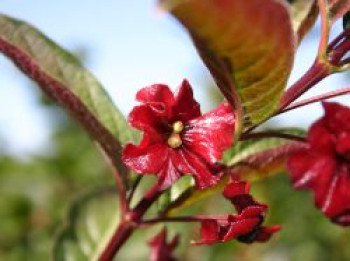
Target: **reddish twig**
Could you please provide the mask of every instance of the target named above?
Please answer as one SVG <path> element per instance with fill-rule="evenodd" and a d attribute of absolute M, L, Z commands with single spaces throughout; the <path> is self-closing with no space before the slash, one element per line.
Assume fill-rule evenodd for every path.
<path fill-rule="evenodd" d="M 303 142 L 305 142 L 305 138 L 291 134 L 276 132 L 272 131 L 268 131 L 268 132 L 247 133 L 241 135 L 240 139 L 243 140 L 251 139 L 270 138 L 280 138 L 285 139 L 298 141 Z"/>
<path fill-rule="evenodd" d="M 295 109 L 305 106 L 328 99 L 344 95 L 349 94 L 350 94 L 350 87 L 346 87 L 338 90 L 333 91 L 307 99 L 292 104 L 286 108 L 277 113 L 279 114 L 284 113 L 289 111 Z"/>

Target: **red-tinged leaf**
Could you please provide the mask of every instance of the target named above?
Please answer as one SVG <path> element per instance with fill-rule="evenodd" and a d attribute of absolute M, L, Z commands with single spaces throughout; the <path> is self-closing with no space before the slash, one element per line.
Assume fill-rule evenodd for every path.
<path fill-rule="evenodd" d="M 160 2 L 172 12 L 177 19 L 187 28 L 204 62 L 208 67 L 222 92 L 238 113 L 243 109 L 244 127 L 255 125 L 263 121 L 275 111 L 279 103 L 280 97 L 284 89 L 292 67 L 296 38 L 293 30 L 289 7 L 285 1 L 265 0 L 262 5 L 262 0 L 234 0 L 164 0 Z"/>
<path fill-rule="evenodd" d="M 0 51 L 15 63 L 19 69 L 36 82 L 45 93 L 65 109 L 81 124 L 94 140 L 98 143 L 119 169 L 120 173 L 125 173 L 125 169 L 120 161 L 120 154 L 122 144 L 133 138 L 133 133 L 129 128 L 123 116 L 113 104 L 110 98 L 98 81 L 92 76 L 74 56 L 57 45 L 32 26 L 21 21 L 0 14 Z"/>

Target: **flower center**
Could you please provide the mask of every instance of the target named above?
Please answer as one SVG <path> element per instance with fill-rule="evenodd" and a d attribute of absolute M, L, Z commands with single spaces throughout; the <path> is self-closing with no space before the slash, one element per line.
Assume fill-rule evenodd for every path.
<path fill-rule="evenodd" d="M 184 127 L 183 123 L 180 121 L 178 121 L 172 124 L 172 133 L 168 139 L 168 141 L 167 142 L 170 147 L 176 149 L 174 148 L 178 148 L 182 145 L 182 141 L 181 138 L 179 134 L 183 131 Z"/>
<path fill-rule="evenodd" d="M 182 141 L 180 135 L 175 133 L 173 133 L 168 139 L 168 144 L 170 147 L 175 149 L 176 148 L 180 147 L 182 145 Z"/>

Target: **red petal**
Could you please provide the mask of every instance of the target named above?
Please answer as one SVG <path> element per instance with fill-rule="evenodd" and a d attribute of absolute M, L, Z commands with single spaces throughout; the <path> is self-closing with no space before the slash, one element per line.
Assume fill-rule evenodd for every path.
<path fill-rule="evenodd" d="M 160 233 L 150 240 L 149 240 L 148 244 L 150 245 L 151 249 L 150 261 L 174 261 L 178 260 L 173 257 L 172 256 L 172 252 L 177 245 L 178 245 L 178 241 L 179 237 L 175 236 L 173 240 L 168 244 L 166 241 L 167 236 L 167 232 L 165 228 L 160 232 Z"/>
<path fill-rule="evenodd" d="M 341 134 L 340 134 L 337 140 L 336 147 L 336 149 L 337 153 L 342 155 L 345 157 L 350 161 L 350 132 L 345 132 Z"/>
<path fill-rule="evenodd" d="M 157 174 L 158 179 L 158 183 L 161 190 L 165 190 L 166 189 L 172 185 L 182 176 L 181 174 L 176 168 L 172 160 L 169 156 L 165 163 L 162 167 Z"/>
<path fill-rule="evenodd" d="M 205 220 L 201 222 L 201 240 L 197 241 L 194 242 L 195 245 L 201 245 L 203 244 L 210 245 L 214 243 L 219 242 L 219 236 L 220 228 L 216 220 Z"/>
<path fill-rule="evenodd" d="M 342 166 L 338 166 L 338 170 L 336 174 L 335 172 L 331 181 L 328 185 L 328 190 L 326 196 L 322 205 L 322 209 L 327 216 L 333 219 L 334 222 L 337 222 L 343 225 L 350 225 L 349 219 L 350 213 L 350 177 L 349 166 L 344 163 Z"/>
<path fill-rule="evenodd" d="M 166 132 L 166 127 L 167 123 L 165 121 L 164 123 L 164 118 L 159 115 L 155 112 L 149 107 L 145 105 L 140 105 L 142 106 L 135 106 L 129 115 L 128 122 L 129 120 L 130 125 L 137 129 L 141 130 L 148 133 L 148 135 L 152 136 L 153 137 L 158 137 L 158 140 L 163 140 L 167 137 L 162 136 L 167 133 Z"/>
<path fill-rule="evenodd" d="M 258 205 L 254 206 L 250 206 L 244 209 L 241 214 L 237 215 L 236 216 L 237 219 L 244 219 L 252 217 L 263 217 L 264 213 L 264 211 L 269 207 L 266 205 Z"/>
<path fill-rule="evenodd" d="M 184 80 L 178 90 L 175 96 L 175 100 L 173 108 L 173 117 L 174 117 L 173 121 L 180 121 L 184 123 L 187 123 L 188 121 L 201 115 L 199 103 L 194 100 L 192 88 L 187 80 Z"/>
<path fill-rule="evenodd" d="M 174 96 L 170 89 L 167 85 L 159 84 L 155 84 L 148 87 L 146 87 L 142 89 L 136 94 L 136 98 L 137 100 L 146 104 L 156 112 L 160 114 L 160 115 L 164 115 L 168 117 L 170 117 L 174 100 Z"/>
<path fill-rule="evenodd" d="M 197 118 L 190 121 L 183 135 L 183 142 L 186 147 L 211 163 L 214 163 L 221 159 L 223 151 L 231 146 L 234 128 L 234 116 L 231 108 L 229 104 L 223 103 L 216 109 Z"/>
<path fill-rule="evenodd" d="M 313 191 L 316 205 L 319 208 L 328 216 L 332 218 L 349 209 L 350 205 L 350 183 L 348 171 L 346 167 L 341 172 L 337 171 L 341 166 L 334 156 L 330 154 L 304 151 L 305 152 L 298 153 L 292 156 L 288 161 L 288 167 L 292 177 L 293 183 L 295 187 L 305 188 L 305 187 L 309 188 Z"/>
<path fill-rule="evenodd" d="M 313 151 L 310 149 L 305 149 L 290 156 L 287 162 L 287 166 L 289 170 L 292 179 L 293 185 L 296 188 L 314 187 L 320 184 L 328 184 L 329 180 L 329 176 L 331 176 L 335 169 L 335 162 L 331 154 L 321 152 Z"/>
<path fill-rule="evenodd" d="M 198 156 L 183 148 L 176 150 L 172 150 L 171 158 L 176 167 L 180 172 L 185 174 L 192 175 L 195 179 L 197 188 L 203 189 L 216 184 L 219 181 L 220 177 L 213 175 L 208 165 L 200 158 Z"/>
<path fill-rule="evenodd" d="M 161 143 L 150 144 L 145 140 L 138 146 L 130 144 L 126 145 L 123 151 L 122 155 L 122 159 L 125 165 L 134 171 L 141 174 L 149 174 L 158 172 L 164 164 L 167 158 L 169 157 L 168 152 L 168 148 L 165 144 Z"/>
<path fill-rule="evenodd" d="M 336 133 L 338 135 L 343 132 L 345 131 L 350 132 L 350 108 L 334 102 L 324 102 L 323 105 L 325 112 L 325 118 L 327 122 L 329 129 Z"/>
<path fill-rule="evenodd" d="M 312 147 L 319 150 L 333 150 L 335 139 L 335 137 L 333 133 L 331 133 L 327 126 L 326 120 L 323 118 L 314 123 L 310 128 L 308 135 L 308 141 L 311 146 Z"/>
<path fill-rule="evenodd" d="M 225 187 L 223 194 L 225 198 L 230 199 L 243 194 L 249 194 L 250 189 L 250 185 L 246 182 L 242 181 L 234 181 L 230 183 Z"/>
<path fill-rule="evenodd" d="M 249 218 L 245 219 L 232 223 L 227 233 L 223 239 L 224 242 L 231 240 L 238 237 L 239 236 L 248 234 L 253 231 L 260 222 L 261 219 L 258 217 Z"/>
<path fill-rule="evenodd" d="M 269 240 L 273 234 L 281 230 L 282 227 L 279 225 L 275 225 L 273 226 L 265 227 L 261 227 L 261 229 L 258 235 L 256 236 L 255 241 L 261 242 L 265 242 Z"/>
<path fill-rule="evenodd" d="M 259 203 L 255 201 L 251 195 L 249 194 L 250 188 L 249 184 L 247 182 L 241 181 L 232 181 L 232 182 L 228 184 L 225 188 L 223 193 L 224 197 L 230 200 L 235 207 L 238 213 L 240 213 L 246 209 L 247 208 L 257 206 L 255 207 L 260 207 L 267 208 L 267 206 Z"/>

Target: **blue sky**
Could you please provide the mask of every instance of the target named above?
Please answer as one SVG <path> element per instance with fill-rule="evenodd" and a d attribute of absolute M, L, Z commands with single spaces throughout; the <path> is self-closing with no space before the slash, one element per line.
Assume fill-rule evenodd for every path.
<path fill-rule="evenodd" d="M 194 87 L 196 98 L 205 103 L 206 95 L 200 88 L 210 77 L 197 55 L 186 34 L 175 20 L 156 8 L 156 0 L 135 1 L 125 0 L 114 1 L 110 0 L 101 1 L 87 0 L 74 1 L 62 0 L 58 1 L 32 0 L 28 1 L 12 0 L 1 0 L 0 12 L 4 13 L 29 22 L 34 25 L 65 48 L 72 49 L 82 46 L 87 48 L 89 52 L 88 68 L 92 71 L 105 87 L 122 112 L 126 114 L 134 104 L 134 95 L 139 88 L 154 83 L 165 83 L 176 88 L 183 78 L 188 78 Z M 35 106 L 35 97 L 26 80 L 4 57 L 0 56 L 0 132 L 5 138 L 6 148 L 12 153 L 23 155 L 40 150 L 44 148 L 50 133 L 50 127 L 45 119 L 45 112 Z M 305 71 L 312 62 L 317 48 L 317 39 L 312 36 L 302 44 L 306 51 L 298 54 L 295 67 L 290 82 L 292 82 Z M 277 121 L 284 126 L 295 124 L 304 126 L 309 125 L 313 118 L 321 114 L 320 106 L 315 106 L 306 114 L 301 111 L 290 113 Z M 332 77 L 316 88 L 322 91 L 326 86 L 339 87 L 345 84 L 338 80 L 343 77 Z"/>

